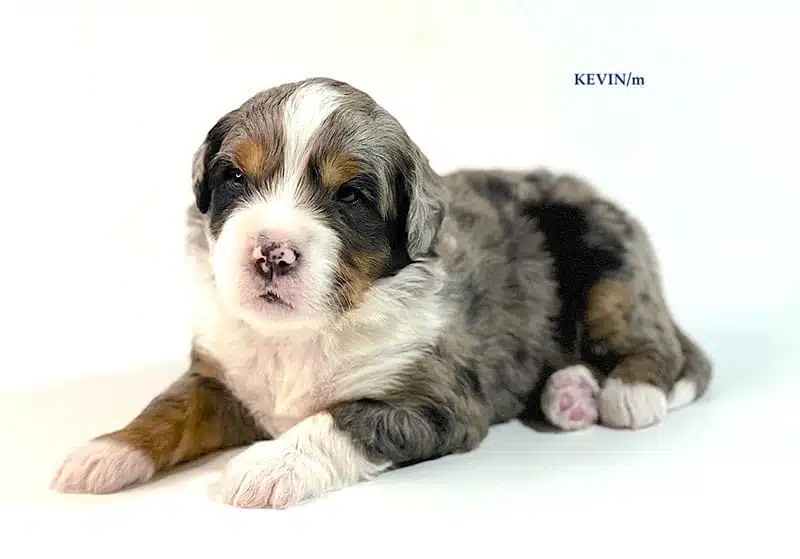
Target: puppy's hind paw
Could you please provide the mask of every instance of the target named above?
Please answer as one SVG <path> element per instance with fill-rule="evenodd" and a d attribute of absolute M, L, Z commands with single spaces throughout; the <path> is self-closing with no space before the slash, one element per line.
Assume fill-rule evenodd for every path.
<path fill-rule="evenodd" d="M 616 378 L 608 378 L 600 394 L 600 417 L 603 424 L 610 427 L 628 429 L 640 429 L 660 422 L 666 417 L 668 410 L 668 402 L 666 393 L 661 389 L 655 386 L 644 382 L 628 383 Z"/>
<path fill-rule="evenodd" d="M 556 371 L 547 381 L 542 394 L 541 403 L 542 412 L 550 423 L 561 430 L 572 431 L 584 429 L 596 423 L 598 418 L 598 412 L 596 398 L 599 389 L 598 385 L 591 372 L 586 366 L 578 364 Z"/>

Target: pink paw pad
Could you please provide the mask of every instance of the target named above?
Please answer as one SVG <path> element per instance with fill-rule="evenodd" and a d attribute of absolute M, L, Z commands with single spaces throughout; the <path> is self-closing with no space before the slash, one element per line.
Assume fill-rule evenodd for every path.
<path fill-rule="evenodd" d="M 583 429 L 597 422 L 598 418 L 598 411 L 596 397 L 599 391 L 599 386 L 589 370 L 584 365 L 574 365 L 555 372 L 548 380 L 543 391 L 541 402 L 542 411 L 547 419 L 557 428 L 568 431 Z"/>

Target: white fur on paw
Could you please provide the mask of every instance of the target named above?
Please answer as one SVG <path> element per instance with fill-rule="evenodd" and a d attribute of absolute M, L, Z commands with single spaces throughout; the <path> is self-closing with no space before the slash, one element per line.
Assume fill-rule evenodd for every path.
<path fill-rule="evenodd" d="M 51 488 L 62 493 L 83 493 L 98 494 L 115 492 L 127 486 L 149 480 L 155 474 L 155 467 L 152 459 L 143 452 L 124 443 L 108 438 L 90 441 L 69 454 L 52 480 Z"/>
<path fill-rule="evenodd" d="M 542 412 L 550 423 L 561 430 L 572 431 L 586 428 L 596 423 L 598 418 L 598 412 L 596 398 L 599 388 L 597 382 L 589 369 L 585 365 L 578 364 L 556 371 L 546 382 L 541 399 Z"/>
<path fill-rule="evenodd" d="M 687 379 L 679 379 L 674 385 L 669 394 L 668 403 L 669 410 L 674 410 L 685 406 L 693 402 L 697 397 L 697 387 L 694 381 Z"/>
<path fill-rule="evenodd" d="M 600 419 L 603 424 L 610 427 L 636 429 L 643 428 L 658 423 L 666 417 L 668 409 L 666 393 L 661 389 L 648 383 L 627 383 L 615 378 L 608 378 L 599 396 Z"/>
<path fill-rule="evenodd" d="M 285 508 L 305 500 L 319 496 L 333 484 L 328 465 L 311 455 L 303 453 L 297 448 L 281 440 L 258 442 L 240 454 L 231 461 L 224 470 L 220 479 L 211 490 L 215 500 L 225 504 L 245 508 Z"/>
<path fill-rule="evenodd" d="M 300 422 L 276 440 L 256 443 L 232 460 L 225 469 L 218 483 L 212 489 L 212 495 L 218 502 L 244 508 L 284 508 L 354 484 L 362 480 L 369 479 L 387 468 L 391 464 L 375 464 L 367 460 L 346 434 L 335 428 L 330 414 L 321 412 Z"/>

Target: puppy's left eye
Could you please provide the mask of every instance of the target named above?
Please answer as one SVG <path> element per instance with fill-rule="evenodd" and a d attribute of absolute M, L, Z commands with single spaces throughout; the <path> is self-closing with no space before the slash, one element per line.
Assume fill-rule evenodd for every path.
<path fill-rule="evenodd" d="M 335 195 L 336 200 L 342 203 L 349 204 L 354 203 L 360 199 L 361 195 L 360 191 L 356 188 L 352 186 L 348 185 L 344 185 L 338 189 Z"/>
<path fill-rule="evenodd" d="M 238 186 L 244 185 L 246 181 L 246 178 L 243 172 L 238 169 L 231 169 L 227 174 L 227 179 L 234 184 Z"/>

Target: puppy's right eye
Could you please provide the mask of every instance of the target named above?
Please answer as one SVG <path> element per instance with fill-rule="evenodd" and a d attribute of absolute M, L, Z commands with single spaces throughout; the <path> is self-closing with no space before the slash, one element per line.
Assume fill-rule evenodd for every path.
<path fill-rule="evenodd" d="M 340 187 L 335 196 L 338 201 L 347 204 L 351 204 L 355 202 L 359 199 L 359 191 L 355 188 L 346 184 L 345 186 Z"/>

